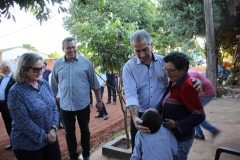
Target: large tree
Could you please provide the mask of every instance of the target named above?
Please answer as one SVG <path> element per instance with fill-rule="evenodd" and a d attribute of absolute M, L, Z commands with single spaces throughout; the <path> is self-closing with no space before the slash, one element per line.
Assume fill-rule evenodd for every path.
<path fill-rule="evenodd" d="M 118 0 L 114 1 L 111 0 L 107 1 L 103 1 L 106 3 L 94 3 L 88 2 L 92 5 L 87 5 L 79 4 L 78 1 L 72 1 L 69 11 L 71 16 L 65 18 L 64 23 L 65 28 L 75 37 L 79 37 L 78 41 L 82 48 L 87 48 L 86 43 L 93 37 L 90 33 L 90 29 L 96 29 L 101 30 L 102 26 L 110 22 L 120 21 L 123 24 L 133 24 L 137 26 L 137 29 L 144 29 L 148 31 L 151 35 L 153 39 L 154 44 L 154 48 L 157 53 L 163 54 L 167 51 L 171 37 L 167 34 L 163 28 L 165 24 L 164 20 L 160 14 L 158 6 L 154 3 L 150 1 L 146 0 L 141 1 L 137 0 Z"/>
<path fill-rule="evenodd" d="M 196 49 L 195 41 L 197 37 L 201 37 L 205 40 L 206 31 L 205 30 L 205 24 L 204 9 L 203 0 L 198 1 L 194 0 L 158 0 L 162 10 L 168 29 L 168 33 L 174 37 L 173 41 L 178 44 L 186 51 L 192 50 Z M 213 0 L 213 15 L 215 36 L 216 48 L 216 55 L 221 56 L 220 51 L 231 51 L 233 46 L 228 38 L 222 36 L 222 33 L 229 31 L 233 29 L 233 17 L 230 16 L 229 13 L 227 2 L 226 0 Z"/>

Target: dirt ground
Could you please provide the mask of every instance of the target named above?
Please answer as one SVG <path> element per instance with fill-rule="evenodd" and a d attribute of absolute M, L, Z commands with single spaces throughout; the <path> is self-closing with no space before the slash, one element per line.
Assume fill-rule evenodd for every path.
<path fill-rule="evenodd" d="M 98 147 L 110 140 L 114 134 L 124 129 L 123 120 L 123 114 L 121 110 L 119 101 L 117 101 L 117 105 L 110 104 L 106 105 L 106 108 L 109 115 L 109 119 L 108 120 L 104 120 L 101 118 L 94 118 L 94 117 L 97 113 L 95 107 L 91 108 L 90 133 L 91 131 L 91 152 L 95 151 Z M 10 144 L 9 143 L 9 138 L 6 132 L 4 124 L 2 119 L 0 115 L 0 160 L 16 160 L 16 159 L 12 150 L 9 151 L 5 151 L 5 147 Z M 57 134 L 58 136 L 60 146 L 62 155 L 62 160 L 67 160 L 68 158 L 67 148 L 64 134 L 64 130 L 59 130 Z M 78 144 L 78 150 L 79 154 L 81 152 L 80 141 L 80 133 L 79 128 L 77 122 L 76 124 L 76 132 Z M 201 72 L 205 71 L 206 67 L 207 66 L 199 66 L 201 67 L 192 68 L 194 69 L 200 72 Z M 105 93 L 104 91 L 103 101 L 106 102 L 107 100 L 107 90 L 105 86 Z"/>

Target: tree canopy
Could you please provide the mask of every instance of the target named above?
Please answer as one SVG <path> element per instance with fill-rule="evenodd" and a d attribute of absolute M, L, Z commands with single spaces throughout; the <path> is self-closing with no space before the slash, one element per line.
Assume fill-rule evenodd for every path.
<path fill-rule="evenodd" d="M 56 51 L 54 51 L 54 52 L 49 54 L 48 57 L 48 59 L 54 59 L 62 57 L 62 54 L 61 54 Z"/>
<path fill-rule="evenodd" d="M 30 44 L 22 44 L 22 47 L 32 51 L 34 51 L 38 52 L 38 51 L 35 47 Z"/>
<path fill-rule="evenodd" d="M 40 20 L 40 22 L 45 21 L 50 18 L 50 15 L 51 11 L 47 5 L 52 4 L 50 5 L 60 4 L 60 5 L 64 2 L 68 2 L 68 0 L 1 0 L 0 3 L 0 23 L 3 16 L 8 19 L 12 18 L 15 22 L 15 18 L 14 15 L 10 12 L 11 8 L 14 8 L 17 4 L 20 8 L 20 10 L 25 10 L 25 12 L 29 11 L 35 16 L 37 20 Z M 59 6 L 58 10 L 59 14 L 61 12 L 67 12 L 67 10 L 65 7 Z M 86 1 L 84 0 L 79 1 L 81 2 L 86 5 Z"/>
<path fill-rule="evenodd" d="M 169 34 L 175 38 L 171 39 L 176 43 L 179 43 L 183 50 L 187 51 L 190 50 L 195 50 L 199 49 L 194 40 L 198 37 L 205 39 L 206 34 L 205 27 L 205 21 L 204 6 L 203 1 L 189 0 L 183 0 L 179 1 L 173 0 L 158 0 L 159 4 L 161 4 L 161 10 L 165 16 L 164 17 L 165 21 L 167 25 L 168 31 Z M 230 40 L 225 37 L 222 37 L 222 33 L 227 31 L 231 31 L 233 28 L 233 17 L 230 16 L 229 13 L 227 2 L 226 0 L 213 0 L 213 11 L 214 29 L 215 33 L 216 49 L 217 49 L 216 54 L 221 50 L 231 50 L 233 46 Z"/>
<path fill-rule="evenodd" d="M 91 61 L 96 65 L 102 65 L 103 70 L 108 70 L 112 71 L 121 69 L 122 67 L 132 54 L 133 52 L 129 40 L 132 33 L 137 29 L 145 29 L 153 33 L 156 16 L 156 5 L 153 3 L 147 0 L 140 1 L 136 0 L 125 0 L 107 1 L 103 4 L 99 2 L 100 3 L 92 3 L 88 5 L 79 4 L 76 0 L 71 3 L 69 11 L 71 16 L 65 18 L 64 23 L 64 27 L 76 38 L 79 43 L 78 50 L 91 58 Z"/>

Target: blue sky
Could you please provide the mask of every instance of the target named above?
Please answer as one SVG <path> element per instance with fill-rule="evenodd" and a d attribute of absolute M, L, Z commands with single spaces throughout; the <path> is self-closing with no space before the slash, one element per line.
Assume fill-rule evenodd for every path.
<path fill-rule="evenodd" d="M 63 23 L 62 18 L 68 14 L 64 13 L 58 14 L 57 10 L 58 6 L 57 5 L 53 7 L 51 5 L 50 8 L 52 11 L 51 16 L 54 16 L 47 21 L 42 23 L 42 26 L 31 13 L 19 10 L 17 5 L 12 12 L 16 19 L 16 23 L 11 19 L 2 18 L 2 23 L 0 23 L 0 49 L 19 46 L 22 46 L 22 44 L 30 44 L 40 51 L 47 54 L 51 53 L 55 51 L 62 53 L 61 44 L 62 40 L 66 37 L 71 36 L 70 33 L 65 30 L 62 26 Z M 69 4 L 65 3 L 63 6 L 68 7 Z"/>

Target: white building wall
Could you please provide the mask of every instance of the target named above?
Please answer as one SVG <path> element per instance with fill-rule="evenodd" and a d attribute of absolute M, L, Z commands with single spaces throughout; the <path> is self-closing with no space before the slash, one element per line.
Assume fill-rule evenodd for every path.
<path fill-rule="evenodd" d="M 47 58 L 47 54 L 46 56 L 45 54 L 33 51 L 29 51 L 28 49 L 22 48 L 16 48 L 6 51 L 2 52 L 2 60 L 10 60 L 11 62 L 15 60 L 19 54 L 21 56 L 23 54 L 29 52 L 38 54 L 44 58 L 44 59 Z"/>

